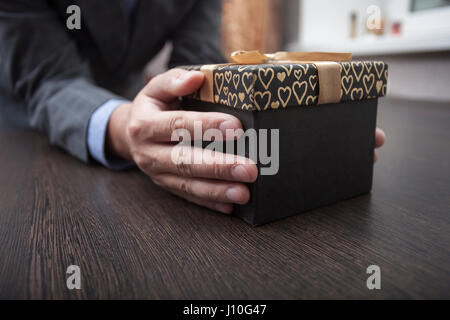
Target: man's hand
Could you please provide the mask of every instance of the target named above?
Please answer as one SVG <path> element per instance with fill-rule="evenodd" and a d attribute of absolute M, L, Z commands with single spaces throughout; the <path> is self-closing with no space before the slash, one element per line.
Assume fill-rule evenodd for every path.
<path fill-rule="evenodd" d="M 204 133 L 209 128 L 219 129 L 226 138 L 226 129 L 239 129 L 243 127 L 236 117 L 222 113 L 209 112 L 205 113 L 189 111 L 175 111 L 178 103 L 177 97 L 193 93 L 201 86 L 204 80 L 204 76 L 201 72 L 173 69 L 152 79 L 137 96 L 133 102 L 121 105 L 113 113 L 108 124 L 107 137 L 107 151 L 128 160 L 134 161 L 142 171 L 149 175 L 156 184 L 173 193 L 197 204 L 225 213 L 232 213 L 232 203 L 243 204 L 249 202 L 250 194 L 248 188 L 244 183 L 255 182 L 258 173 L 256 165 L 248 159 L 237 158 L 233 164 L 218 163 L 211 159 L 211 154 L 195 147 L 195 152 L 203 152 L 203 164 L 187 163 L 176 163 L 172 161 L 172 151 L 175 145 L 171 140 L 172 132 L 177 129 L 187 129 L 194 137 L 194 121 L 201 121 Z M 376 130 L 375 148 L 381 147 L 385 140 L 385 133 L 380 129 Z M 374 155 L 375 162 L 377 158 L 376 151 Z"/>
<path fill-rule="evenodd" d="M 219 129 L 226 138 L 226 129 L 239 129 L 243 127 L 236 117 L 222 113 L 183 111 L 174 111 L 178 102 L 177 97 L 191 94 L 200 87 L 204 80 L 204 76 L 201 72 L 173 69 L 152 79 L 137 96 L 131 104 L 124 104 L 120 106 L 113 112 L 108 125 L 107 150 L 124 158 L 135 162 L 141 170 L 151 177 L 156 184 L 173 193 L 197 204 L 225 213 L 232 213 L 232 203 L 243 204 L 249 202 L 250 194 L 245 184 L 256 180 L 258 174 L 256 165 L 252 161 L 236 158 L 233 164 L 219 163 L 212 159 L 210 154 L 199 148 L 195 148 L 195 152 L 203 152 L 203 164 L 176 163 L 171 160 L 172 150 L 175 146 L 171 139 L 173 131 L 177 129 L 187 129 L 194 137 L 194 121 L 201 121 L 204 133 L 209 128 Z M 210 161 L 205 158 L 210 156 Z"/>

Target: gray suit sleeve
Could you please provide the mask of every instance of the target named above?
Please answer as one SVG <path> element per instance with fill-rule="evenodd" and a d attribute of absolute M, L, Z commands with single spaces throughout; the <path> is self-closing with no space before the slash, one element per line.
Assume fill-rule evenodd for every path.
<path fill-rule="evenodd" d="M 181 65 L 223 63 L 226 62 L 220 47 L 220 32 L 221 24 L 222 0 L 198 0 L 189 12 L 181 24 L 177 27 L 172 35 L 173 50 L 169 65 L 170 68 Z"/>
<path fill-rule="evenodd" d="M 57 16 L 56 12 L 48 6 L 47 1 L 35 0 L 0 0 L 0 90 L 10 96 L 23 101 L 27 108 L 27 112 L 30 125 L 48 135 L 50 142 L 61 147 L 73 155 L 84 161 L 89 161 L 89 155 L 87 145 L 87 130 L 90 117 L 95 109 L 111 98 L 118 98 L 113 94 L 96 86 L 92 80 L 89 67 L 79 56 L 76 45 L 69 35 L 64 20 Z"/>

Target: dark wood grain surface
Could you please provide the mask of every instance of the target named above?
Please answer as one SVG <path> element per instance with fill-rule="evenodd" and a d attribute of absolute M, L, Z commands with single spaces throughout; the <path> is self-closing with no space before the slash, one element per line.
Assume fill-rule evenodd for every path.
<path fill-rule="evenodd" d="M 150 180 L 136 170 L 113 172 L 98 166 L 87 166 L 49 144 L 45 138 L 32 131 L 20 129 L 2 119 L 0 129 L 0 298 L 46 298 L 143 298 L 147 299 L 198 298 L 260 299 L 317 298 L 450 298 L 450 105 L 380 99 L 379 124 L 389 134 L 387 143 L 380 153 L 380 162 L 376 165 L 373 193 L 257 228 L 250 226 L 237 218 L 221 215 L 185 202 L 157 188 Z M 66 285 L 66 269 L 71 263 L 81 267 L 82 290 L 67 290 Z M 366 286 L 366 268 L 373 263 L 381 267 L 381 290 L 368 290 Z"/>

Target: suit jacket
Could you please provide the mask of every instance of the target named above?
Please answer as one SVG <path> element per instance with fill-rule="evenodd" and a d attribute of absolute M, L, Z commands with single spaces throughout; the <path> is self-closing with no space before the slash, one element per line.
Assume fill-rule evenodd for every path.
<path fill-rule="evenodd" d="M 58 145 L 82 160 L 89 161 L 89 155 L 86 139 L 89 120 L 93 111 L 109 99 L 120 98 L 113 89 L 124 83 L 130 74 L 142 69 L 149 60 L 170 40 L 173 46 L 169 67 L 185 64 L 216 63 L 225 61 L 219 48 L 221 0 L 138 0 L 133 15 L 128 17 L 120 0 L 0 0 L 0 100 L 2 105 L 9 104 L 26 111 L 29 125 L 47 134 L 51 142 Z M 70 30 L 66 27 L 67 9 L 71 5 L 78 5 L 81 10 L 81 30 Z"/>

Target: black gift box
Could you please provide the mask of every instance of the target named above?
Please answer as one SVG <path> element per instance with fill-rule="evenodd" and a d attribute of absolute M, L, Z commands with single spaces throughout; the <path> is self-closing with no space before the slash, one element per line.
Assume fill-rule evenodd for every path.
<path fill-rule="evenodd" d="M 320 91 L 328 90 L 327 72 L 321 73 L 317 63 L 284 63 L 253 65 L 236 65 L 194 66 L 184 67 L 190 70 L 206 70 L 206 82 L 201 90 L 194 95 L 182 98 L 182 106 L 187 110 L 210 112 L 222 112 L 234 115 L 241 120 L 244 129 L 268 129 L 270 142 L 270 131 L 278 128 L 279 138 L 279 165 L 276 175 L 259 175 L 257 181 L 250 185 L 251 198 L 248 204 L 235 206 L 234 213 L 253 225 L 259 225 L 302 212 L 367 193 L 371 190 L 372 182 L 377 106 L 378 97 L 385 96 L 387 79 L 387 65 L 382 62 L 339 62 L 339 100 L 333 103 L 317 104 L 321 101 Z M 259 171 L 266 166 L 258 160 L 257 164 Z M 321 80 L 327 85 L 320 85 Z"/>

